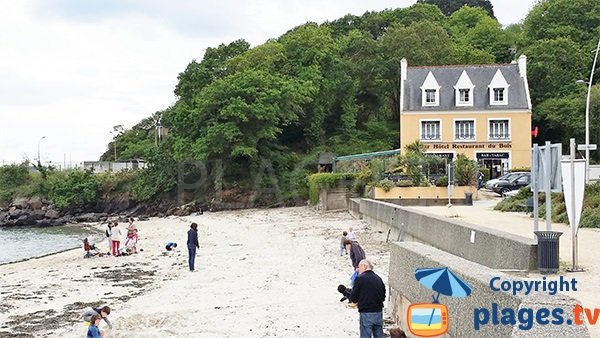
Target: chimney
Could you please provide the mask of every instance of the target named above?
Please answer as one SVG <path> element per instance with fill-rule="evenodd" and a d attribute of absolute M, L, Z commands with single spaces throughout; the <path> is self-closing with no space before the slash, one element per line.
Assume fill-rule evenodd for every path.
<path fill-rule="evenodd" d="M 407 60 L 404 58 L 402 58 L 401 61 L 401 80 L 406 80 L 407 74 L 407 66 L 408 68 Z"/>
<path fill-rule="evenodd" d="M 527 68 L 526 66 L 527 60 L 526 56 L 522 54 L 518 59 L 519 72 L 522 77 L 526 77 L 527 73 L 526 72 Z"/>

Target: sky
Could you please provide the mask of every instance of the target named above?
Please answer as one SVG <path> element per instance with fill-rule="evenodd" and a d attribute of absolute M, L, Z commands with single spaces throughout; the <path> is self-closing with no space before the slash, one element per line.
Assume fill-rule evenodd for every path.
<path fill-rule="evenodd" d="M 253 47 L 280 36 L 292 28 L 308 21 L 320 23 L 334 20 L 348 14 L 361 15 L 368 11 L 411 6 L 416 0 L 256 0 L 252 1 L 224 0 L 215 2 L 186 0 L 0 0 L 0 119 L 0 165 L 37 159 L 39 151 L 42 162 L 62 166 L 84 161 L 97 161 L 113 137 L 110 133 L 116 124 L 129 128 L 155 112 L 166 109 L 175 102 L 174 90 L 178 75 L 193 60 L 201 61 L 206 48 L 244 38 Z M 521 22 L 536 0 L 492 0 L 496 17 L 502 25 Z"/>

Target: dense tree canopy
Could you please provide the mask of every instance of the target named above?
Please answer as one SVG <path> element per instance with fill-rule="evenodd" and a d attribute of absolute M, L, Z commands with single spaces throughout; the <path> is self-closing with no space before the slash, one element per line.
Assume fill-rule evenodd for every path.
<path fill-rule="evenodd" d="M 579 79 L 588 79 L 595 45 L 600 34 L 600 2 L 593 0 L 542 0 L 537 3 L 523 22 L 503 28 L 494 17 L 491 3 L 486 0 L 424 0 L 409 7 L 366 13 L 362 16 L 348 15 L 325 24 L 307 23 L 261 45 L 252 47 L 242 39 L 207 49 L 201 61 L 193 60 L 178 76 L 179 81 L 174 90 L 177 100 L 173 106 L 157 113 L 116 137 L 119 159 L 144 158 L 151 162 L 151 168 L 143 173 L 135 189 L 137 195 L 144 199 L 174 190 L 181 178 L 203 176 L 221 187 L 235 189 L 277 182 L 284 197 L 300 196 L 306 173 L 315 170 L 317 155 L 325 149 L 340 155 L 399 148 L 399 106 L 400 60 L 406 58 L 410 66 L 425 65 L 509 63 L 522 54 L 528 55 L 528 75 L 534 114 L 534 124 L 541 127 L 539 140 L 564 141 L 573 135 L 581 141 L 586 89 L 574 82 Z M 596 84 L 592 101 L 593 133 L 592 141 L 600 143 L 600 94 Z M 158 124 L 168 129 L 170 134 L 159 143 L 156 137 Z M 181 167 L 182 161 L 201 161 L 201 165 Z M 112 143 L 103 158 L 112 159 Z M 201 195 L 210 195 L 213 188 L 207 186 Z M 259 178 L 266 173 L 274 177 L 267 180 Z M 593 79 L 597 84 L 600 72 Z"/>

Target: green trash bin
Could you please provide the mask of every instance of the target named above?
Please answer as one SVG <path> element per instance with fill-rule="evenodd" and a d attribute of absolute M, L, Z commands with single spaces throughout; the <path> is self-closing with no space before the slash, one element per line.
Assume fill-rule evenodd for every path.
<path fill-rule="evenodd" d="M 538 268 L 540 273 L 544 274 L 553 273 L 557 273 L 559 269 L 559 238 L 562 234 L 562 232 L 550 231 L 534 231 L 537 238 Z"/>

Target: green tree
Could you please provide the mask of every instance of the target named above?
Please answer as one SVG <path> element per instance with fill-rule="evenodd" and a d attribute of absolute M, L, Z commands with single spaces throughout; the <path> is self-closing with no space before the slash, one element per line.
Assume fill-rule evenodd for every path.
<path fill-rule="evenodd" d="M 202 61 L 198 63 L 194 60 L 187 66 L 185 71 L 179 74 L 178 79 L 179 81 L 175 88 L 174 94 L 183 100 L 190 101 L 203 88 L 215 80 L 223 77 L 228 74 L 227 63 L 230 59 L 245 52 L 249 49 L 249 43 L 241 39 L 232 42 L 228 45 L 222 44 L 215 48 L 207 48 Z"/>
<path fill-rule="evenodd" d="M 510 62 L 512 55 L 509 50 L 510 46 L 500 24 L 494 18 L 490 17 L 484 9 L 475 7 L 464 6 L 452 14 L 449 19 L 450 30 L 455 40 L 463 45 L 494 55 L 496 62 Z"/>
<path fill-rule="evenodd" d="M 580 46 L 586 46 L 585 50 L 590 50 L 594 48 L 600 32 L 600 2 L 596 0 L 542 0 L 537 2 L 524 20 L 524 28 L 525 36 L 531 44 L 541 40 L 555 40 L 563 38 L 569 40 L 573 43 Z"/>
<path fill-rule="evenodd" d="M 58 208 L 64 208 L 83 207 L 98 202 L 100 198 L 100 182 L 92 170 L 74 170 L 65 175 L 57 173 L 53 175 L 49 176 L 49 198 Z"/>
<path fill-rule="evenodd" d="M 579 85 L 575 83 L 579 79 L 585 78 L 589 68 L 586 55 L 580 46 L 574 42 L 566 38 L 559 38 L 551 40 L 545 40 L 539 41 L 527 47 L 526 52 L 528 56 L 528 82 L 532 85 L 530 89 L 531 96 L 534 107 L 538 104 L 547 99 L 568 95 L 578 91 Z"/>
<path fill-rule="evenodd" d="M 417 3 L 424 3 L 436 5 L 441 11 L 444 15 L 449 16 L 455 12 L 459 10 L 464 6 L 477 7 L 482 8 L 491 18 L 495 18 L 493 10 L 493 6 L 489 0 L 418 0 Z"/>

